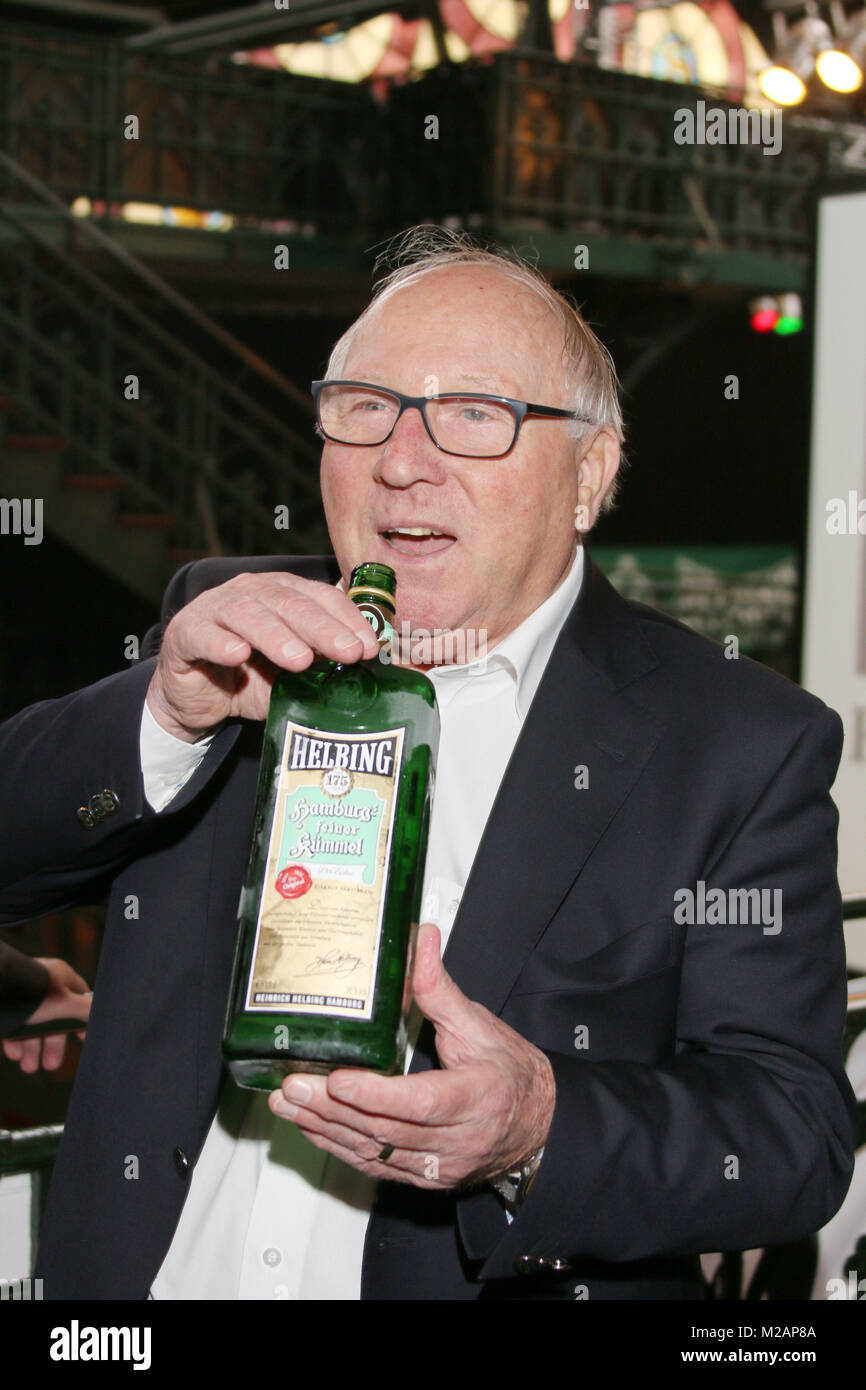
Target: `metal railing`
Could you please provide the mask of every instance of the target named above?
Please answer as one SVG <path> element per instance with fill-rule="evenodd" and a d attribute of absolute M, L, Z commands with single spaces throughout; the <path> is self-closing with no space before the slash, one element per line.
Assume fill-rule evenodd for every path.
<path fill-rule="evenodd" d="M 6 270 L 0 292 L 0 380 L 40 429 L 66 438 L 65 472 L 109 474 L 121 481 L 123 506 L 173 516 L 172 542 L 177 549 L 245 554 L 276 549 L 283 533 L 274 530 L 274 506 L 289 506 L 293 549 L 317 551 L 323 540 L 311 407 L 303 393 L 95 227 L 72 216 L 53 193 L 0 152 L 0 172 L 7 183 L 20 185 L 52 215 L 39 229 L 14 201 L 0 202 L 0 260 Z M 180 314 L 235 363 L 237 381 L 223 374 L 82 262 L 82 247 L 118 262 L 129 285 L 140 282 L 163 313 Z M 280 417 L 257 402 L 253 383 L 284 405 Z M 285 415 L 307 417 L 307 435 L 285 423 Z"/>
<path fill-rule="evenodd" d="M 723 283 L 750 284 L 792 268 L 791 282 L 799 284 L 810 250 L 812 190 L 818 180 L 858 173 L 845 162 L 866 130 L 866 122 L 818 121 L 784 112 L 780 153 L 766 156 L 760 144 L 676 143 L 685 110 L 696 116 L 699 101 L 726 111 L 733 105 L 724 93 L 606 70 L 584 63 L 561 63 L 550 55 L 515 49 L 498 54 L 490 65 L 463 64 L 448 70 L 438 69 L 392 92 L 384 136 L 392 218 L 397 227 L 419 220 L 456 218 L 523 245 L 531 238 L 540 249 L 545 267 L 564 274 L 574 270 L 574 245 L 592 243 L 592 270 L 658 278 L 698 261 L 724 264 Z M 438 140 L 422 139 L 426 113 L 439 113 Z"/>
<path fill-rule="evenodd" d="M 727 108 L 726 93 L 635 76 L 516 47 L 489 61 L 446 64 L 391 90 L 384 106 L 377 105 L 367 85 L 316 80 L 235 63 L 226 55 L 183 57 L 134 52 L 120 41 L 68 34 L 58 41 L 13 25 L 0 41 L 0 144 L 68 201 L 83 194 L 107 210 L 132 200 L 227 212 L 254 226 L 268 218 L 321 239 L 333 236 L 347 250 L 415 222 L 456 217 L 494 231 L 519 227 L 642 241 L 680 255 L 695 244 L 708 253 L 762 253 L 804 263 L 809 244 L 811 189 L 817 179 L 859 171 L 846 165 L 845 136 L 866 130 L 864 122 L 814 120 L 785 111 L 781 152 L 767 157 L 760 144 L 677 144 L 674 115 L 700 102 Z M 435 139 L 425 138 L 430 113 L 440 122 Z M 135 138 L 127 138 L 130 115 L 139 121 Z"/>
<path fill-rule="evenodd" d="M 130 52 L 120 40 L 66 30 L 53 37 L 31 26 L 7 24 L 0 38 L 0 146 L 68 201 L 81 195 L 109 204 L 143 201 L 315 224 L 318 230 L 341 233 L 373 214 L 373 205 L 360 207 L 362 154 L 374 155 L 379 117 L 374 99 L 366 87 L 292 77 L 282 72 L 233 63 L 229 57 L 182 58 Z M 375 197 L 375 186 L 364 184 L 369 199 Z"/>
<path fill-rule="evenodd" d="M 4 1176 L 52 1166 L 56 1157 L 64 1125 L 56 1124 L 20 1131 L 0 1130 L 0 1175 Z"/>
<path fill-rule="evenodd" d="M 701 89 L 574 64 L 560 64 L 543 55 L 509 53 L 498 64 L 497 160 L 493 196 L 495 222 L 512 222 L 541 217 L 552 227 L 582 228 L 591 223 L 612 233 L 639 235 L 724 249 L 803 253 L 809 244 L 809 187 L 830 168 L 832 149 L 825 130 L 798 127 L 794 115 L 781 115 L 781 150 L 768 156 L 760 143 L 677 143 L 673 135 L 684 119 L 676 113 L 696 111 L 698 101 L 726 110 L 732 105 L 721 92 L 715 97 Z"/>
<path fill-rule="evenodd" d="M 31 1251 L 36 1249 L 45 1208 L 50 1180 L 63 1131 L 63 1125 L 55 1124 L 19 1131 L 0 1130 L 0 1179 L 15 1174 L 31 1173 L 29 1201 L 29 1235 Z"/>

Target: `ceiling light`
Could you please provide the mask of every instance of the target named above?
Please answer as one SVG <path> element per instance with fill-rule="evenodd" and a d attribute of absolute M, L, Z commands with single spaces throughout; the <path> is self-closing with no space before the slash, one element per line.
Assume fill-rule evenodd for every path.
<path fill-rule="evenodd" d="M 829 25 L 812 12 L 786 30 L 783 16 L 780 11 L 773 11 L 773 22 L 776 39 L 776 62 L 758 75 L 759 87 L 770 100 L 781 105 L 793 105 L 803 100 L 806 94 L 806 84 L 815 71 L 817 56 L 834 48 L 834 38 Z"/>
<path fill-rule="evenodd" d="M 866 65 L 866 13 L 848 22 L 841 6 L 834 0 L 830 7 L 836 33 L 836 41 L 831 48 L 820 53 L 815 61 L 818 74 L 823 83 L 832 90 L 842 93 L 857 91 L 863 84 Z"/>

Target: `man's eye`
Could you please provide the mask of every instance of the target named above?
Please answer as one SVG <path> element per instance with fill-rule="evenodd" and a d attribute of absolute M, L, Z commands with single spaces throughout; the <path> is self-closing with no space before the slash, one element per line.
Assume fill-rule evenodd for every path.
<path fill-rule="evenodd" d="M 461 410 L 461 418 L 470 423 L 483 423 L 491 418 L 486 410 L 477 406 L 464 406 Z"/>
<path fill-rule="evenodd" d="M 344 403 L 343 410 L 343 414 L 377 413 L 384 408 L 385 403 L 376 398 L 370 397 L 355 397 Z"/>

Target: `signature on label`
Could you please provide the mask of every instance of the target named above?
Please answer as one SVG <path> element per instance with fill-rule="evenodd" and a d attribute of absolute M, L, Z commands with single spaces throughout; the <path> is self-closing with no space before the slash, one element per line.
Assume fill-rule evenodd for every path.
<path fill-rule="evenodd" d="M 314 958 L 303 973 L 308 976 L 326 973 L 343 976 L 348 976 L 361 965 L 361 958 L 351 954 L 333 949 Z"/>

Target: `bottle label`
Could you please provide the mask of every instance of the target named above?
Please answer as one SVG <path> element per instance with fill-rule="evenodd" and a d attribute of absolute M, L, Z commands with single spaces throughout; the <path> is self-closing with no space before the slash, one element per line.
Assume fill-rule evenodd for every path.
<path fill-rule="evenodd" d="M 374 633 L 381 645 L 391 643 L 393 639 L 393 628 L 387 614 L 383 608 L 369 600 L 357 602 L 357 606 L 373 629 Z"/>
<path fill-rule="evenodd" d="M 403 728 L 360 734 L 332 733 L 289 722 L 277 772 L 278 787 L 245 1005 L 247 1012 L 288 1012 L 364 1020 L 371 1019 L 387 883 L 386 875 L 395 820 L 404 737 Z"/>

